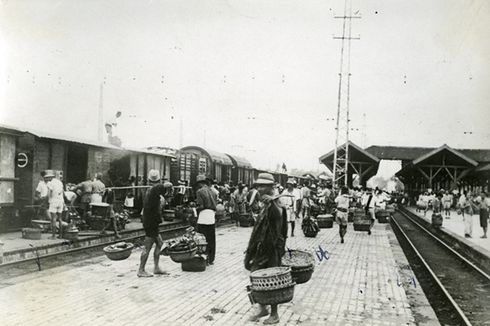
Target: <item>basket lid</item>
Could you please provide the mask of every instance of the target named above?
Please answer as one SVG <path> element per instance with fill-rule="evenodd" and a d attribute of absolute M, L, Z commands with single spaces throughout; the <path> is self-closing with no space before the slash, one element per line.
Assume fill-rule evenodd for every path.
<path fill-rule="evenodd" d="M 288 267 L 274 267 L 270 268 L 262 269 L 252 272 L 250 276 L 254 278 L 257 277 L 268 277 L 285 274 L 290 273 L 290 268 Z"/>

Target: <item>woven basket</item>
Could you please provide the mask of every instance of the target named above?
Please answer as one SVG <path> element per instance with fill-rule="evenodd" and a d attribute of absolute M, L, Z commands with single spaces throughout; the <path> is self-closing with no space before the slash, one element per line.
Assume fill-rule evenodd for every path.
<path fill-rule="evenodd" d="M 288 267 L 273 267 L 271 268 L 261 269 L 251 273 L 250 277 L 251 281 L 251 289 L 254 291 L 270 291 L 279 289 L 290 286 L 292 284 L 292 280 L 291 269 Z"/>
<path fill-rule="evenodd" d="M 39 240 L 41 239 L 41 235 L 42 229 L 36 228 L 22 228 L 22 238 L 34 240 Z"/>
<path fill-rule="evenodd" d="M 307 282 L 310 280 L 312 275 L 314 271 L 314 264 L 310 266 L 305 268 L 292 268 L 291 271 L 293 281 L 297 284 L 302 284 Z"/>
<path fill-rule="evenodd" d="M 252 290 L 251 294 L 253 301 L 263 305 L 275 305 L 289 302 L 293 299 L 294 295 L 294 290 L 295 284 L 293 283 L 288 286 L 283 288 L 267 291 L 260 291 Z"/>
<path fill-rule="evenodd" d="M 128 258 L 131 254 L 133 247 L 134 247 L 132 243 L 126 243 L 126 248 L 122 249 L 118 248 L 114 248 L 113 245 L 107 246 L 103 248 L 103 250 L 107 257 L 111 260 L 123 260 Z"/>
<path fill-rule="evenodd" d="M 317 223 L 320 229 L 321 228 L 332 228 L 333 226 L 333 215 L 329 214 L 324 214 L 326 215 L 318 215 L 317 218 Z"/>
<path fill-rule="evenodd" d="M 358 221 L 354 221 L 353 225 L 354 229 L 354 231 L 369 231 L 371 228 L 371 221 L 369 220 L 360 220 Z"/>
<path fill-rule="evenodd" d="M 163 220 L 166 221 L 173 221 L 175 217 L 175 211 L 173 210 L 164 210 L 162 216 L 163 214 Z"/>
<path fill-rule="evenodd" d="M 169 255 L 172 260 L 173 261 L 179 263 L 193 258 L 195 255 L 197 251 L 197 246 L 188 250 L 180 251 L 174 251 L 170 249 L 168 252 Z"/>
<path fill-rule="evenodd" d="M 200 256 L 195 256 L 190 259 L 184 261 L 181 263 L 181 267 L 183 271 L 196 272 L 201 272 L 206 270 L 206 259 Z"/>

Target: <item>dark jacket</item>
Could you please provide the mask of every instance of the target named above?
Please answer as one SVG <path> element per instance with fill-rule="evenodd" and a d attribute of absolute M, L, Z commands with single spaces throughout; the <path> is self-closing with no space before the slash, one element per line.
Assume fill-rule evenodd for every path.
<path fill-rule="evenodd" d="M 265 202 L 264 206 L 260 212 L 251 235 L 245 257 L 245 269 L 252 271 L 260 269 L 272 267 L 276 267 L 281 265 L 281 259 L 285 252 L 285 244 L 287 236 L 287 216 L 285 208 L 280 205 L 276 199 L 269 197 Z"/>
<path fill-rule="evenodd" d="M 158 226 L 162 221 L 161 214 L 160 195 L 164 195 L 166 190 L 162 184 L 158 184 L 148 189 L 145 196 L 143 204 L 143 224 L 144 228 L 158 228 Z"/>

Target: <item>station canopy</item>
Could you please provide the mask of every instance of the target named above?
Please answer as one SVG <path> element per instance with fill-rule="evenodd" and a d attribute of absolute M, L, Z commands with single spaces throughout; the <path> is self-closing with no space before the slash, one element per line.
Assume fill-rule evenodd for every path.
<path fill-rule="evenodd" d="M 350 141 L 348 143 L 348 157 L 349 165 L 347 173 L 349 180 L 352 180 L 352 175 L 357 174 L 360 179 L 361 184 L 365 184 L 367 180 L 376 174 L 379 164 L 379 158 L 363 149 L 357 145 Z M 319 158 L 320 163 L 324 164 L 329 169 L 333 172 L 335 150 L 333 150 Z M 344 155 L 346 148 L 346 143 L 337 148 L 338 155 Z"/>

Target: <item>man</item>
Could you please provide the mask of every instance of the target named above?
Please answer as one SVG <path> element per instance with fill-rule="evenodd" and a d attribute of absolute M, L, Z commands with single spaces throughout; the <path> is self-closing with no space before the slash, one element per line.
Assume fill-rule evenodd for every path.
<path fill-rule="evenodd" d="M 82 216 L 83 217 L 85 217 L 87 212 L 89 209 L 89 205 L 91 201 L 92 197 L 93 187 L 93 181 L 91 180 L 87 180 L 80 183 L 76 186 L 74 190 L 80 197 L 80 208 Z"/>
<path fill-rule="evenodd" d="M 50 221 L 50 213 L 48 212 L 49 204 L 48 199 L 48 195 L 47 178 L 45 177 L 46 171 L 41 171 L 40 176 L 41 174 L 42 180 L 40 180 L 35 191 L 36 204 L 40 206 L 38 210 L 41 210 L 43 216 L 45 216 L 46 220 Z"/>
<path fill-rule="evenodd" d="M 285 244 L 287 236 L 287 217 L 285 208 L 281 206 L 277 197 L 273 197 L 273 191 L 274 179 L 272 175 L 268 173 L 260 173 L 255 183 L 259 192 L 263 206 L 260 212 L 251 235 L 245 257 L 245 268 L 251 272 L 262 269 L 281 266 L 281 259 L 285 251 Z M 264 324 L 274 324 L 279 322 L 279 318 L 277 309 L 277 305 L 272 305 L 271 310 L 270 317 L 264 321 Z M 269 315 L 265 305 L 260 305 L 258 313 L 251 318 L 252 321 L 256 321 L 261 317 Z"/>
<path fill-rule="evenodd" d="M 48 180 L 47 185 L 48 191 L 49 211 L 51 218 L 52 239 L 56 239 L 56 222 L 59 221 L 59 238 L 62 238 L 62 227 L 61 218 L 64 207 L 64 187 L 61 181 L 55 178 L 55 173 L 51 170 L 47 170 L 44 178 Z"/>
<path fill-rule="evenodd" d="M 94 179 L 92 183 L 92 188 L 91 203 L 101 203 L 102 201 L 102 197 L 105 191 L 105 184 L 101 181 L 102 177 L 102 173 L 96 173 Z"/>
<path fill-rule="evenodd" d="M 206 252 L 207 254 L 207 265 L 214 265 L 216 246 L 215 219 L 217 200 L 217 196 L 209 186 L 209 184 L 204 175 L 198 175 L 196 181 L 198 189 L 196 193 L 196 200 L 198 216 L 197 227 L 197 231 L 205 236 L 207 244 Z"/>
<path fill-rule="evenodd" d="M 374 223 L 375 219 L 375 199 L 373 195 L 372 190 L 371 188 L 367 188 L 365 194 L 362 198 L 362 206 L 364 207 L 366 215 L 369 215 L 371 218 L 371 224 L 367 235 L 371 235 L 371 229 Z"/>
<path fill-rule="evenodd" d="M 349 189 L 345 186 L 341 188 L 341 194 L 334 200 L 337 206 L 336 210 L 336 221 L 339 225 L 339 234 L 341 239 L 341 243 L 344 243 L 344 237 L 346 233 L 347 229 L 348 221 L 348 212 L 350 199 L 349 196 Z"/>
<path fill-rule="evenodd" d="M 480 224 L 483 230 L 483 234 L 480 238 L 487 238 L 488 221 L 489 217 L 490 202 L 490 198 L 488 197 L 486 192 L 482 192 L 481 195 L 482 199 L 480 205 Z"/>
<path fill-rule="evenodd" d="M 288 221 L 291 225 L 291 237 L 294 237 L 294 233 L 296 216 L 296 199 L 294 189 L 294 181 L 290 177 L 286 184 L 287 188 L 282 192 L 283 197 L 280 198 L 281 204 L 286 208 L 287 218 Z"/>
<path fill-rule="evenodd" d="M 170 190 L 173 184 L 169 183 L 162 184 L 159 171 L 154 169 L 151 169 L 148 174 L 148 182 L 151 187 L 147 191 L 143 203 L 143 225 L 145 232 L 144 248 L 141 254 L 139 269 L 137 275 L 139 277 L 152 277 L 153 275 L 145 271 L 145 266 L 152 248 L 153 244 L 155 244 L 154 255 L 154 274 L 167 274 L 159 268 L 159 258 L 160 252 L 163 242 L 159 232 L 159 225 L 162 221 L 161 212 L 161 196 L 166 196 L 169 188 Z"/>

